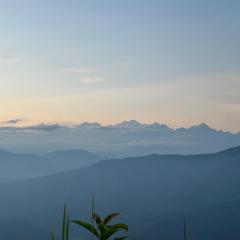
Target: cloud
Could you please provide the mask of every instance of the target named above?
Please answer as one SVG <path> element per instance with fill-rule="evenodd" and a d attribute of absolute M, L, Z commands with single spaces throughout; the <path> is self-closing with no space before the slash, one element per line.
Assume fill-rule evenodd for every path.
<path fill-rule="evenodd" d="M 0 130 L 4 130 L 11 131 L 9 130 L 16 131 L 24 131 L 28 130 L 43 131 L 52 131 L 60 129 L 64 127 L 67 127 L 59 124 L 48 124 L 42 123 L 40 124 L 31 126 L 21 127 L 0 127 Z"/>
<path fill-rule="evenodd" d="M 21 118 L 17 119 L 12 119 L 2 122 L 4 124 L 18 124 L 18 123 L 26 121 L 25 119 L 19 119 Z"/>
<path fill-rule="evenodd" d="M 95 73 L 99 72 L 99 71 L 93 68 L 85 67 L 68 67 L 70 68 L 66 68 L 62 71 L 64 71 L 64 73 L 72 75 L 79 75 L 88 74 Z"/>
<path fill-rule="evenodd" d="M 80 81 L 84 83 L 100 83 L 105 81 L 105 79 L 100 77 L 88 77 L 84 78 L 81 78 Z"/>
<path fill-rule="evenodd" d="M 0 57 L 0 64 L 4 65 L 8 64 L 6 65 L 10 64 L 14 64 L 18 63 L 22 61 L 22 59 L 10 56 L 4 56 Z"/>
<path fill-rule="evenodd" d="M 58 124 L 49 124 L 41 123 L 41 124 L 33 126 L 25 127 L 24 130 L 32 130 L 47 131 L 51 131 L 59 129 L 63 127 L 62 125 Z"/>
<path fill-rule="evenodd" d="M 69 67 L 71 68 L 66 68 L 63 70 L 65 74 L 71 75 L 76 77 L 79 78 L 80 82 L 87 83 L 98 83 L 103 82 L 106 80 L 101 76 L 96 76 L 101 72 L 96 69 L 88 67 Z"/>

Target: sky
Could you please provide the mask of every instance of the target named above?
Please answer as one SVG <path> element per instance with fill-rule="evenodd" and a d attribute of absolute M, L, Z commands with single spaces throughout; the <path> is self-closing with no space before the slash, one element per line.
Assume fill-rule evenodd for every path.
<path fill-rule="evenodd" d="M 40 0 L 0 0 L 0 120 L 2 124 L 32 124 L 44 122 L 49 123 L 77 123 L 85 121 L 107 124 L 133 119 L 146 123 L 155 122 L 165 123 L 173 127 L 188 126 L 204 122 L 218 129 L 239 131 L 240 113 L 240 45 L 240 17 L 239 13 L 240 1 L 230 0 L 164 0 Z"/>

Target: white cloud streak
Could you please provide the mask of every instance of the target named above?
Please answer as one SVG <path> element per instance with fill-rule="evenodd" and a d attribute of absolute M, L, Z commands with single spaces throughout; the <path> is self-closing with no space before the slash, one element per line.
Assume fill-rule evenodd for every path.
<path fill-rule="evenodd" d="M 98 76 L 96 75 L 101 75 L 99 71 L 99 70 L 93 68 L 87 67 L 68 67 L 70 68 L 66 68 L 63 70 L 65 74 L 77 77 L 77 79 L 78 77 L 80 82 L 92 84 L 93 83 L 100 83 L 105 81 L 105 78 L 101 77 L 103 76 Z"/>
<path fill-rule="evenodd" d="M 99 72 L 99 71 L 93 68 L 85 67 L 69 67 L 67 68 L 66 68 L 63 70 L 65 74 L 73 75 L 77 75 L 90 74 Z"/>
<path fill-rule="evenodd" d="M 105 81 L 105 79 L 104 78 L 96 77 L 87 77 L 85 78 L 81 78 L 80 81 L 84 83 L 100 83 Z"/>

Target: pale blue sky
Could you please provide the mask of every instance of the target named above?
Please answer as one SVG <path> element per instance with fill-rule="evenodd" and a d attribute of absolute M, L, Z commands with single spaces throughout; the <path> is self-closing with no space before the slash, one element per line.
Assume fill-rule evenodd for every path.
<path fill-rule="evenodd" d="M 240 86 L 240 46 L 240 17 L 239 13 L 240 2 L 232 0 L 204 1 L 191 0 L 186 1 L 136 0 L 47 0 L 14 0 L 4 1 L 0 0 L 0 85 L 0 104 L 1 110 L 0 119 L 23 118 L 31 122 L 67 122 L 96 121 L 108 123 L 129 119 L 135 119 L 145 122 L 165 122 L 172 126 L 188 126 L 195 123 L 206 122 L 214 127 L 236 131 L 240 129 L 240 95 L 238 90 Z"/>

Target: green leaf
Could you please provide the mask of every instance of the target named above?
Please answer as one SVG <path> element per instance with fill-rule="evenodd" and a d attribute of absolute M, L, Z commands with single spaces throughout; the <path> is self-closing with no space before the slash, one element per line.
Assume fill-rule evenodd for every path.
<path fill-rule="evenodd" d="M 92 233 L 99 238 L 99 234 L 95 228 L 91 224 L 84 222 L 80 220 L 75 220 L 71 221 L 71 222 L 81 226 L 87 230 Z"/>
<path fill-rule="evenodd" d="M 53 228 L 50 235 L 50 240 L 55 240 L 55 234 Z"/>
<path fill-rule="evenodd" d="M 62 228 L 62 240 L 65 240 L 65 234 L 66 220 L 66 205 L 64 205 L 63 217 Z"/>
<path fill-rule="evenodd" d="M 120 224 L 116 224 L 108 227 L 108 228 L 104 233 L 102 236 L 102 239 L 107 239 L 117 232 L 123 230 L 128 231 L 128 226 L 125 224 L 124 224 L 118 223 Z"/>
<path fill-rule="evenodd" d="M 91 211 L 91 219 L 92 231 L 93 231 L 94 225 L 94 220 L 93 215 L 95 207 L 95 202 L 94 193 L 92 196 Z M 91 239 L 94 240 L 93 232 L 90 232 L 93 233 L 91 235 Z"/>
<path fill-rule="evenodd" d="M 128 238 L 128 236 L 124 236 L 122 237 L 118 237 L 113 240 L 123 240 L 127 238 Z"/>
<path fill-rule="evenodd" d="M 70 224 L 69 217 L 67 214 L 66 221 L 66 238 L 64 239 L 68 240 L 69 238 L 69 226 Z"/>
<path fill-rule="evenodd" d="M 102 224 L 102 220 L 100 216 L 94 212 L 93 215 L 93 217 L 97 224 L 98 225 Z"/>
<path fill-rule="evenodd" d="M 100 229 L 101 235 L 105 230 L 106 226 L 102 223 L 102 219 L 101 218 L 98 214 L 94 213 L 93 212 L 93 217 L 97 225 L 99 231 Z"/>
<path fill-rule="evenodd" d="M 121 229 L 127 231 L 128 231 L 128 225 L 122 223 L 118 223 L 118 224 L 111 225 L 110 227 L 112 228 L 116 228 Z"/>
<path fill-rule="evenodd" d="M 118 213 L 113 213 L 105 217 L 104 222 L 103 220 L 103 224 L 107 224 L 109 222 L 115 217 L 121 214 Z"/>

